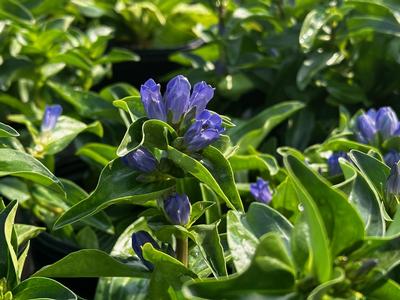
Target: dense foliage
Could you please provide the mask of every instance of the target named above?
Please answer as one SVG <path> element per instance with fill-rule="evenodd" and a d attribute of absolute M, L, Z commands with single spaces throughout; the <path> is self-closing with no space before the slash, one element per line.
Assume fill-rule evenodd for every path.
<path fill-rule="evenodd" d="M 296 300 L 341 299 L 400 300 L 400 123 L 398 117 L 400 34 L 400 5 L 395 0 L 220 0 L 216 1 L 140 0 L 1 0 L 0 9 L 0 300 L 45 299 L 289 299 Z"/>

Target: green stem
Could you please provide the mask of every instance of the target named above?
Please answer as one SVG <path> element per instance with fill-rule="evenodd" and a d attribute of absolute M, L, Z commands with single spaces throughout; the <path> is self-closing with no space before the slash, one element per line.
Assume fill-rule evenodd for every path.
<path fill-rule="evenodd" d="M 185 266 L 186 268 L 188 265 L 188 239 L 187 237 L 183 237 L 181 238 L 177 238 L 177 242 L 176 251 L 178 260 L 182 262 Z"/>

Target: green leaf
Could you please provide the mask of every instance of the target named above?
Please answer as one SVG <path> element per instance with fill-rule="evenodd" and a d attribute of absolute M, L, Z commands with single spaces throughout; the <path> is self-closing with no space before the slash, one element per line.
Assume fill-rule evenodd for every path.
<path fill-rule="evenodd" d="M 331 187 L 329 183 L 321 176 L 317 174 L 309 168 L 302 162 L 293 156 L 287 156 L 284 161 L 289 172 L 295 181 L 310 197 L 305 197 L 313 202 L 313 206 L 317 209 L 326 230 L 327 236 L 330 241 L 331 252 L 334 257 L 363 239 L 364 237 L 364 224 L 359 214 L 349 202 L 345 195 L 341 192 Z"/>
<path fill-rule="evenodd" d="M 128 203 L 142 205 L 150 201 L 155 200 L 172 190 L 175 184 L 173 180 L 165 181 L 154 183 L 146 183 L 138 181 L 139 172 L 130 168 L 122 163 L 121 159 L 116 159 L 108 164 L 102 171 L 96 188 L 89 196 L 72 207 L 61 216 L 56 222 L 54 226 L 56 229 L 75 222 L 85 217 L 92 215 L 113 204 L 120 203 Z"/>
<path fill-rule="evenodd" d="M 202 152 L 204 164 L 210 172 L 217 182 L 227 197 L 237 210 L 243 211 L 243 206 L 242 201 L 238 192 L 235 184 L 234 175 L 230 164 L 219 150 L 212 146 L 207 146 Z"/>
<path fill-rule="evenodd" d="M 332 279 L 324 283 L 319 285 L 314 289 L 311 292 L 307 298 L 307 300 L 317 300 L 324 299 L 324 298 L 326 294 L 328 298 L 329 297 L 328 293 L 331 291 L 334 286 L 342 282 L 346 279 L 345 274 L 343 270 L 337 267 L 334 271 Z"/>
<path fill-rule="evenodd" d="M 37 183 L 48 187 L 54 190 L 64 193 L 62 186 L 58 178 L 53 175 L 44 165 L 37 160 L 31 156 L 23 152 L 11 149 L 0 149 L 0 177 L 5 176 L 12 176 L 21 177 L 32 181 Z"/>
<path fill-rule="evenodd" d="M 97 143 L 88 143 L 79 148 L 79 149 L 76 153 L 76 155 L 80 155 L 86 157 L 87 157 L 100 164 L 105 167 L 109 162 L 117 157 L 116 152 L 116 147 L 110 145 Z"/>
<path fill-rule="evenodd" d="M 100 64 L 109 63 L 116 63 L 130 61 L 139 61 L 140 57 L 129 50 L 116 48 L 112 48 L 110 52 L 103 56 L 96 62 Z"/>
<path fill-rule="evenodd" d="M 121 109 L 130 115 L 131 121 L 134 122 L 138 119 L 144 117 L 146 117 L 146 115 L 143 104 L 141 100 L 140 96 L 136 95 L 134 96 L 128 96 L 121 99 L 115 100 L 113 101 L 113 105 Z"/>
<path fill-rule="evenodd" d="M 362 173 L 373 186 L 378 193 L 381 198 L 382 198 L 384 194 L 384 190 L 386 183 L 388 177 L 390 173 L 390 168 L 384 164 L 384 163 L 369 155 L 356 150 L 350 151 L 350 156 L 352 160 L 361 171 Z"/>
<path fill-rule="evenodd" d="M 320 151 L 326 151 L 330 150 L 333 151 L 343 151 L 348 152 L 355 149 L 360 151 L 367 152 L 370 150 L 375 149 L 371 146 L 352 141 L 342 138 L 332 138 L 330 139 L 329 139 L 321 145 Z"/>
<path fill-rule="evenodd" d="M 218 195 L 225 201 L 228 207 L 235 209 L 243 210 L 242 206 L 241 201 L 234 204 L 231 201 L 225 193 L 225 192 L 220 185 L 218 179 L 222 179 L 219 177 L 215 178 L 209 170 L 205 166 L 195 159 L 181 152 L 174 148 L 169 146 L 167 152 L 169 160 L 170 159 L 177 165 L 185 171 L 191 174 L 195 177 L 202 182 L 206 184 Z M 225 168 L 230 165 L 225 159 L 217 165 L 210 165 L 212 172 L 217 172 L 216 174 L 219 176 L 223 175 L 226 171 L 227 178 L 222 177 L 224 180 L 223 184 L 229 188 L 228 193 L 233 194 L 237 192 L 236 188 L 231 186 L 231 180 L 234 180 L 231 178 L 232 170 Z M 217 149 L 209 151 L 208 154 L 212 153 L 216 153 Z M 236 197 L 231 200 L 236 201 L 238 197 L 234 196 Z M 233 187 L 236 191 L 232 190 Z"/>
<path fill-rule="evenodd" d="M 0 211 L 0 249 L 2 249 L 0 252 L 0 278 L 7 278 L 9 288 L 11 288 L 19 283 L 19 267 L 18 263 L 17 254 L 18 249 L 15 249 L 12 240 L 14 232 L 13 231 L 14 221 L 18 205 L 17 201 L 13 201 L 6 207 Z M 2 200 L 0 204 L 2 204 Z"/>
<path fill-rule="evenodd" d="M 40 137 L 38 142 L 43 145 L 45 153 L 49 155 L 53 155 L 61 151 L 67 147 L 75 138 L 78 135 L 85 130 L 89 130 L 89 126 L 84 123 L 66 116 L 61 116 L 58 120 L 54 129 L 48 132 L 42 133 Z"/>
<path fill-rule="evenodd" d="M 249 170 L 257 170 L 264 171 L 269 175 L 267 176 L 272 176 L 276 175 L 279 171 L 279 166 L 274 156 L 268 154 L 264 154 L 258 153 L 260 154 L 242 155 L 234 155 L 229 158 L 229 162 L 231 166 L 234 171 Z"/>
<path fill-rule="evenodd" d="M 296 81 L 298 86 L 300 90 L 304 90 L 309 84 L 313 78 L 325 68 L 327 68 L 333 65 L 339 64 L 344 58 L 342 54 L 338 52 L 329 52 L 325 53 L 315 53 L 311 55 L 304 61 L 297 74 Z"/>
<path fill-rule="evenodd" d="M 95 93 L 86 91 L 76 90 L 66 85 L 62 85 L 57 83 L 48 81 L 47 83 L 50 87 L 55 92 L 65 101 L 71 104 L 81 116 L 86 117 L 91 119 L 95 119 L 101 117 L 113 120 L 119 121 L 118 115 L 115 113 L 115 109 L 112 104 Z"/>
<path fill-rule="evenodd" d="M 141 262 L 134 260 L 124 262 L 117 259 L 100 250 L 92 249 L 84 249 L 70 254 L 53 264 L 44 267 L 32 275 L 35 277 L 50 277 L 54 278 L 61 277 L 65 278 L 92 277 L 140 277 L 147 278 L 150 274 L 145 266 Z"/>
<path fill-rule="evenodd" d="M 239 154 L 247 152 L 247 151 L 250 146 L 257 148 L 271 130 L 276 126 L 285 120 L 298 110 L 304 107 L 304 104 L 294 101 L 289 102 L 284 102 L 268 108 L 263 111 L 251 119 L 229 130 L 228 132 L 233 142 L 240 146 L 239 151 L 238 149 Z"/>
<path fill-rule="evenodd" d="M 19 246 L 31 239 L 37 236 L 42 232 L 46 230 L 47 229 L 43 227 L 39 227 L 31 225 L 19 224 L 15 224 L 14 227 L 17 236 L 18 246 Z"/>
<path fill-rule="evenodd" d="M 364 222 L 364 224 L 367 235 L 372 236 L 383 236 L 385 232 L 385 224 L 381 210 L 378 194 L 370 185 L 361 173 L 352 166 L 349 162 L 341 160 L 340 164 L 344 174 L 346 181 L 339 186 L 338 187 L 349 189 L 349 199 L 357 208 Z"/>
<path fill-rule="evenodd" d="M 19 133 L 14 129 L 10 126 L 0 122 L 0 137 L 15 137 L 19 136 Z"/>
<path fill-rule="evenodd" d="M 369 292 L 365 293 L 367 297 L 368 300 L 383 300 L 381 299 L 390 300 L 396 300 L 400 298 L 400 285 L 396 282 L 392 280 L 388 279 L 385 283 Z"/>
<path fill-rule="evenodd" d="M 144 258 L 153 264 L 154 268 L 149 287 L 149 292 L 147 296 L 148 299 L 169 299 L 170 287 L 172 288 L 175 293 L 180 293 L 183 283 L 192 278 L 196 278 L 197 276 L 180 262 L 174 258 L 164 253 L 153 248 L 153 247 L 150 243 L 146 243 L 142 248 Z"/>
<path fill-rule="evenodd" d="M 116 83 L 103 88 L 100 92 L 100 96 L 105 99 L 106 99 L 111 102 L 115 100 L 117 100 L 132 96 L 140 96 L 140 94 L 138 90 L 134 87 L 126 83 Z"/>
<path fill-rule="evenodd" d="M 24 281 L 13 290 L 12 289 L 13 299 L 16 300 L 44 300 L 42 299 L 51 300 L 78 300 L 78 296 L 77 296 L 70 290 L 61 284 L 54 280 L 48 278 L 34 277 L 35 278 L 30 278 Z"/>
<path fill-rule="evenodd" d="M 253 259 L 249 267 L 242 273 L 225 278 L 215 279 L 204 279 L 191 281 L 184 285 L 184 293 L 187 298 L 191 299 L 195 297 L 210 299 L 221 299 L 221 295 L 228 299 L 241 299 L 248 298 L 256 292 L 265 296 L 285 294 L 292 292 L 294 288 L 295 279 L 291 261 L 283 243 L 278 234 L 274 233 L 269 233 L 262 237 L 256 251 Z"/>
<path fill-rule="evenodd" d="M 69 66 L 75 67 L 75 68 L 83 70 L 87 72 L 91 72 L 93 65 L 91 61 L 82 52 L 77 49 L 73 49 L 69 51 L 68 52 L 59 54 L 55 56 L 50 59 L 50 63 L 64 63 Z"/>
<path fill-rule="evenodd" d="M 154 119 L 146 120 L 145 118 L 141 118 L 132 123 L 126 132 L 117 150 L 117 156 L 123 156 L 127 154 L 141 145 L 149 147 L 150 149 L 154 147 L 165 150 L 168 148 L 168 136 L 172 136 L 172 139 L 177 137 L 175 130 L 169 125 L 162 121 Z"/>
<path fill-rule="evenodd" d="M 198 225 L 191 228 L 191 232 L 195 234 L 195 242 L 199 247 L 200 251 L 213 273 L 215 277 L 226 276 L 227 272 L 223 248 L 221 242 L 218 232 L 218 223 L 207 225 Z"/>
<path fill-rule="evenodd" d="M 29 23 L 33 23 L 34 19 L 32 15 L 29 11 L 29 10 L 19 3 L 15 1 L 1 1 L 0 4 L 0 16 L 1 16 L 6 19 L 10 19 L 18 23 L 24 23 L 28 25 Z"/>
<path fill-rule="evenodd" d="M 258 244 L 258 240 L 254 234 L 247 228 L 244 225 L 241 220 L 241 213 L 233 211 L 229 211 L 227 215 L 227 239 L 231 255 L 232 255 L 234 265 L 237 271 L 241 272 L 247 269 L 250 264 L 256 250 Z"/>

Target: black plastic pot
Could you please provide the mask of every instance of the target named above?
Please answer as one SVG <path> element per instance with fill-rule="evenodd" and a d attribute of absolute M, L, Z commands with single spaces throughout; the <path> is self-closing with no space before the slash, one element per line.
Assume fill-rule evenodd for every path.
<path fill-rule="evenodd" d="M 140 56 L 140 61 L 136 62 L 125 62 L 112 64 L 112 78 L 105 79 L 94 88 L 98 90 L 108 85 L 119 82 L 125 82 L 137 87 L 144 83 L 147 79 L 151 78 L 158 79 L 175 70 L 179 69 L 181 65 L 170 61 L 169 56 L 175 53 L 185 51 L 190 51 L 201 47 L 204 43 L 201 39 L 195 40 L 185 45 L 175 47 L 159 49 L 140 49 L 130 45 L 114 45 L 116 46 L 130 50 Z"/>

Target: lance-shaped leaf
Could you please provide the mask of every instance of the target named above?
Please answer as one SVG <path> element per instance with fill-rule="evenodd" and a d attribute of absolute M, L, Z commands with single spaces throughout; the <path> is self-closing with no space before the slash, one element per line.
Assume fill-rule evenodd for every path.
<path fill-rule="evenodd" d="M 349 199 L 357 208 L 364 222 L 366 233 L 370 236 L 383 236 L 385 232 L 385 224 L 381 210 L 378 194 L 359 171 L 351 164 L 341 159 L 340 164 L 344 174 L 346 181 L 337 186 L 339 188 L 349 195 Z"/>
<path fill-rule="evenodd" d="M 15 176 L 25 178 L 45 186 L 47 186 L 62 193 L 64 193 L 62 186 L 58 178 L 51 173 L 43 164 L 31 156 L 23 152 L 11 149 L 3 148 L 5 149 L 0 149 L 0 177 L 5 176 Z"/>
<path fill-rule="evenodd" d="M 52 155 L 57 153 L 61 151 L 71 143 L 75 138 L 79 134 L 86 130 L 92 132 L 101 137 L 103 133 L 103 129 L 100 122 L 95 122 L 89 125 L 69 117 L 65 116 L 61 116 L 58 120 L 54 129 L 50 131 L 43 133 L 40 140 L 43 145 L 45 149 L 46 154 Z"/>
<path fill-rule="evenodd" d="M 230 129 L 229 134 L 233 142 L 240 146 L 238 153 L 245 153 L 250 146 L 257 148 L 272 129 L 285 120 L 298 110 L 304 107 L 304 104 L 294 101 L 284 102 L 273 106 L 266 109 L 251 119 L 242 123 L 237 126 Z"/>
<path fill-rule="evenodd" d="M 13 290 L 12 291 L 13 296 L 15 300 L 41 299 L 46 299 L 69 300 L 78 300 L 78 296 L 76 295 L 70 290 L 61 284 L 54 280 L 48 278 L 34 277 L 28 279 L 24 281 Z"/>
<path fill-rule="evenodd" d="M 102 251 L 94 249 L 84 249 L 70 254 L 53 264 L 44 267 L 38 271 L 32 276 L 37 277 L 50 277 L 54 278 L 61 277 L 66 278 L 89 277 L 139 277 L 148 278 L 150 274 L 146 267 L 139 261 L 135 259 L 127 260 L 123 261 L 109 255 Z"/>
<path fill-rule="evenodd" d="M 19 134 L 15 129 L 10 126 L 0 122 L 0 137 L 14 137 L 19 136 Z"/>
<path fill-rule="evenodd" d="M 199 180 L 207 185 L 219 196 L 226 202 L 227 206 L 233 209 L 243 211 L 243 206 L 234 182 L 232 170 L 229 163 L 217 149 L 211 146 L 207 147 L 203 152 L 203 156 L 207 159 L 203 160 L 204 165 L 199 161 L 186 154 L 174 148 L 169 146 L 167 152 L 169 160 L 170 159 L 177 165 L 185 171 L 191 174 Z"/>
<path fill-rule="evenodd" d="M 297 158 L 290 155 L 284 158 L 285 165 L 296 183 L 304 189 L 310 197 L 318 211 L 323 221 L 330 243 L 332 255 L 335 256 L 363 239 L 364 235 L 364 224 L 359 214 L 348 200 L 343 193 L 333 188 L 323 177 L 318 175 Z"/>
<path fill-rule="evenodd" d="M 109 206 L 120 202 L 142 205 L 152 200 L 155 200 L 167 193 L 174 187 L 175 182 L 172 180 L 153 182 L 142 182 L 138 180 L 139 172 L 127 166 L 118 158 L 107 165 L 102 171 L 97 185 L 94 191 L 85 199 L 73 206 L 60 217 L 53 227 L 58 228 L 73 223 L 85 217 L 92 215 Z"/>

